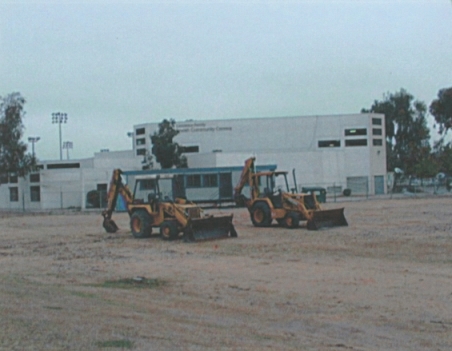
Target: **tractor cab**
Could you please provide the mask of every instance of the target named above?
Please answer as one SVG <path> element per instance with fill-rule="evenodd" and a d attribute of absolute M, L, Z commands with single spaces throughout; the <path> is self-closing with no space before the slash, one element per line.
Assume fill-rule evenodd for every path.
<path fill-rule="evenodd" d="M 153 174 L 154 175 L 141 175 L 135 177 L 135 184 L 133 193 L 134 203 L 138 204 L 143 203 L 147 201 L 150 204 L 153 211 L 157 211 L 155 205 L 159 202 L 168 202 L 173 200 L 173 195 L 172 188 L 173 184 L 172 180 L 174 175 L 165 174 L 161 174 L 157 175 Z"/>
<path fill-rule="evenodd" d="M 287 172 L 283 171 L 277 171 L 275 172 L 261 172 L 253 174 L 254 181 L 257 191 L 257 198 L 269 198 L 275 208 L 282 208 L 282 192 L 289 193 L 289 185 L 287 179 Z"/>

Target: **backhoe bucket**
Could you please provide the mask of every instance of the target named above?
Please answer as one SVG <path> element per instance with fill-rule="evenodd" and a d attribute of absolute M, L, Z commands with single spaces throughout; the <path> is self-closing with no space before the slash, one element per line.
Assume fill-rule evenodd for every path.
<path fill-rule="evenodd" d="M 337 209 L 323 210 L 318 210 L 314 211 L 312 219 L 307 221 L 307 230 L 317 230 L 323 228 L 341 226 L 347 226 L 348 224 L 346 219 L 344 215 L 344 208 Z"/>
<path fill-rule="evenodd" d="M 184 232 L 184 241 L 195 241 L 212 240 L 224 238 L 229 237 L 237 237 L 237 234 L 233 225 L 232 222 L 233 215 L 228 216 L 197 218 L 192 218 Z"/>
<path fill-rule="evenodd" d="M 103 226 L 107 233 L 114 233 L 119 229 L 115 222 L 111 219 L 105 218 L 104 217 Z"/>

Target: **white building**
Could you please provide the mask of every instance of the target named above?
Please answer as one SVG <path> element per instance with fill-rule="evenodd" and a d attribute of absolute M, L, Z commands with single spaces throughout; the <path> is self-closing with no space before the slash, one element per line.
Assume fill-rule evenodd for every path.
<path fill-rule="evenodd" d="M 258 164 L 276 164 L 279 170 L 295 171 L 297 184 L 303 186 L 319 186 L 338 191 L 347 188 L 351 189 L 352 194 L 384 194 L 386 190 L 386 158 L 384 120 L 384 114 L 351 114 L 345 115 L 262 118 L 255 118 L 201 121 L 191 120 L 176 123 L 176 127 L 180 132 L 174 140 L 183 147 L 188 159 L 189 168 L 204 167 L 219 167 L 243 165 L 246 158 L 254 155 Z M 146 123 L 134 126 L 134 147 L 136 155 L 143 155 L 152 147 L 150 137 L 158 128 L 158 123 Z"/>
<path fill-rule="evenodd" d="M 341 193 L 343 189 L 350 188 L 353 194 L 382 194 L 386 192 L 386 162 L 384 114 L 352 114 L 347 115 L 237 119 L 177 122 L 176 127 L 180 132 L 175 139 L 183 148 L 190 168 L 196 168 L 208 173 L 217 173 L 215 167 L 223 172 L 225 166 L 231 173 L 231 184 L 226 191 L 230 194 L 240 168 L 248 157 L 255 155 L 257 166 L 275 165 L 280 170 L 295 171 L 298 190 L 302 187 L 320 186 L 326 188 L 329 194 L 333 192 Z M 25 179 L 6 175 L 0 176 L 0 209 L 15 210 L 43 210 L 65 208 L 77 208 L 84 209 L 92 205 L 86 198 L 92 189 L 105 194 L 114 168 L 120 168 L 125 171 L 141 171 L 144 158 L 152 148 L 150 136 L 157 131 L 159 123 L 146 123 L 134 126 L 134 149 L 116 152 L 100 152 L 87 159 L 40 162 L 40 171 L 29 175 Z M 159 168 L 158 164 L 154 162 L 154 167 Z M 101 200 L 100 207 L 105 205 Z"/>
<path fill-rule="evenodd" d="M 0 209 L 36 211 L 42 210 L 76 208 L 82 210 L 90 206 L 87 196 L 90 191 L 95 190 L 105 194 L 112 175 L 112 170 L 116 168 L 122 168 L 130 170 L 141 170 L 142 157 L 135 157 L 132 149 L 127 151 L 95 153 L 93 158 L 56 161 L 43 161 L 39 163 L 39 172 L 33 172 L 24 178 L 4 175 L 0 181 Z"/>

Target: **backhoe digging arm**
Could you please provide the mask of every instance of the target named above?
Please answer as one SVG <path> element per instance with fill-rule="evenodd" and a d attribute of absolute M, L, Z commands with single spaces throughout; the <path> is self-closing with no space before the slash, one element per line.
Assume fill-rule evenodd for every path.
<path fill-rule="evenodd" d="M 243 187 L 248 184 L 250 186 L 251 196 L 252 200 L 258 196 L 259 188 L 254 184 L 253 175 L 255 172 L 255 167 L 254 165 L 255 157 L 251 157 L 246 160 L 240 176 L 240 180 L 234 188 L 234 200 L 238 206 L 244 206 L 248 207 L 250 200 L 246 196 L 242 194 Z"/>
<path fill-rule="evenodd" d="M 119 169 L 115 169 L 112 176 L 107 196 L 107 209 L 102 212 L 102 216 L 104 217 L 103 226 L 106 231 L 110 233 L 114 233 L 119 229 L 116 224 L 111 218 L 116 205 L 118 195 L 121 194 L 129 204 L 133 202 L 133 196 L 128 187 L 123 184 L 121 177 L 122 171 Z"/>

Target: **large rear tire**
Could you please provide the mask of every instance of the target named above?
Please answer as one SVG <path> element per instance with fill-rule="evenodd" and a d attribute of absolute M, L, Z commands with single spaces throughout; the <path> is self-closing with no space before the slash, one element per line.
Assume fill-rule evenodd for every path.
<path fill-rule="evenodd" d="M 165 221 L 161 224 L 160 229 L 160 235 L 163 240 L 171 241 L 177 239 L 179 235 L 179 231 L 177 222 L 175 221 Z"/>
<path fill-rule="evenodd" d="M 152 233 L 152 220 L 148 214 L 144 211 L 139 210 L 133 213 L 130 218 L 130 225 L 132 233 L 135 238 L 140 239 L 149 237 Z"/>
<path fill-rule="evenodd" d="M 272 221 L 270 208 L 268 204 L 264 202 L 256 202 L 252 207 L 250 212 L 251 216 L 251 220 L 254 226 L 259 227 L 268 227 L 270 226 Z"/>

